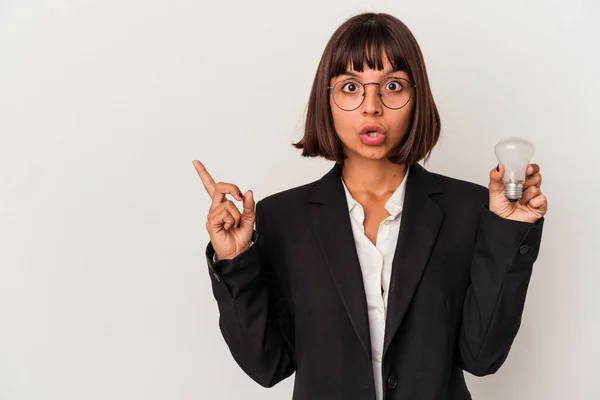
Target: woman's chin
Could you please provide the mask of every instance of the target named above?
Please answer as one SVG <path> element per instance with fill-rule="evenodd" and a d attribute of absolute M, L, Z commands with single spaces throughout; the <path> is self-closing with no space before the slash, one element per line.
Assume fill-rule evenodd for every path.
<path fill-rule="evenodd" d="M 350 157 L 348 158 L 376 161 L 379 160 L 383 161 L 387 159 L 386 157 L 389 150 L 386 146 L 382 145 L 375 146 L 365 145 L 361 143 L 356 148 L 350 149 L 346 148 L 344 152 Z"/>
<path fill-rule="evenodd" d="M 372 159 L 385 159 L 386 156 L 388 152 L 388 150 L 385 146 L 381 145 L 382 146 L 368 146 L 368 148 L 363 148 L 360 154 L 361 154 L 362 157 Z"/>
<path fill-rule="evenodd" d="M 387 159 L 386 157 L 387 151 L 381 150 L 383 151 L 379 151 L 375 152 L 374 151 L 362 152 L 355 154 L 353 158 L 358 159 L 372 161 L 386 161 Z"/>

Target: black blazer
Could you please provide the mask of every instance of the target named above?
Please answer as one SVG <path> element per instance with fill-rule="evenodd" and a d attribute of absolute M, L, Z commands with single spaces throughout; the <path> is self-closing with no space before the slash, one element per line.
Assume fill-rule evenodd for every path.
<path fill-rule="evenodd" d="M 496 372 L 504 362 L 519 328 L 532 268 L 540 247 L 544 217 L 533 224 L 505 219 L 488 210 L 488 187 L 430 172 L 417 163 L 410 167 L 399 235 L 393 260 L 386 321 L 382 367 L 385 399 L 422 400 L 463 400 L 471 398 L 462 371 L 481 376 Z M 209 241 L 205 254 L 220 315 L 219 327 L 234 359 L 247 375 L 264 387 L 271 387 L 295 372 L 293 400 L 375 400 L 366 296 L 341 179 L 341 169 L 337 164 L 318 181 L 267 196 L 256 203 L 256 229 L 253 234 L 254 245 L 233 259 L 212 261 L 214 250 Z"/>

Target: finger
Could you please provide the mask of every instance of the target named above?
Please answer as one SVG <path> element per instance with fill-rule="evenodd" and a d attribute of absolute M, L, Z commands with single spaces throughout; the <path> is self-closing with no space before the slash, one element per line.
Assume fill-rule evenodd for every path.
<path fill-rule="evenodd" d="M 234 226 L 236 226 L 235 218 L 231 215 L 230 211 L 226 209 L 223 213 L 222 219 L 224 224 L 223 225 L 223 229 L 228 230 Z"/>
<path fill-rule="evenodd" d="M 535 186 L 531 186 L 526 190 L 523 191 L 522 196 L 519 200 L 519 202 L 523 205 L 527 205 L 528 202 L 532 199 L 541 194 L 541 190 L 539 187 Z"/>
<path fill-rule="evenodd" d="M 535 163 L 530 163 L 527 168 L 526 173 L 527 176 L 532 175 L 540 171 L 540 169 L 539 165 Z"/>
<path fill-rule="evenodd" d="M 531 175 L 528 176 L 523 186 L 523 190 L 525 190 L 530 187 L 533 186 L 541 187 L 542 179 L 542 175 L 538 172 L 536 172 Z"/>
<path fill-rule="evenodd" d="M 212 231 L 215 228 L 218 232 L 222 229 L 227 230 L 235 224 L 235 219 L 227 208 L 223 206 L 219 212 L 212 213 L 212 216 L 208 219 L 207 224 L 207 229 Z"/>
<path fill-rule="evenodd" d="M 547 199 L 545 195 L 542 194 L 535 197 L 529 201 L 530 206 L 544 213 L 547 211 Z"/>
<path fill-rule="evenodd" d="M 215 182 L 211 175 L 208 172 L 202 163 L 198 160 L 193 160 L 192 162 L 197 172 L 200 177 L 204 187 L 207 192 L 212 199 L 215 187 Z"/>
<path fill-rule="evenodd" d="M 210 218 L 213 216 L 210 214 L 217 214 L 221 213 L 223 209 L 227 209 L 234 219 L 235 226 L 238 227 L 242 216 L 239 210 L 235 204 L 231 200 L 227 200 L 218 205 L 214 210 L 210 212 L 208 218 Z"/>
<path fill-rule="evenodd" d="M 213 194 L 213 200 L 211 208 L 217 207 L 215 206 L 221 203 L 225 200 L 225 194 L 230 194 L 239 200 L 243 200 L 243 196 L 238 186 L 230 183 L 218 182 L 215 186 Z"/>
<path fill-rule="evenodd" d="M 252 190 L 248 190 L 244 195 L 243 200 L 243 208 L 242 217 L 240 221 L 240 228 L 246 228 L 253 229 L 255 218 L 255 203 Z"/>
<path fill-rule="evenodd" d="M 504 165 L 500 162 L 497 167 L 492 169 L 489 174 L 490 180 L 489 187 L 490 195 L 496 195 L 504 192 L 504 185 L 503 178 L 505 171 Z"/>
<path fill-rule="evenodd" d="M 242 215 L 237 207 L 232 201 L 228 200 L 226 204 L 227 209 L 233 217 L 234 219 L 234 225 L 235 227 L 239 227 Z"/>

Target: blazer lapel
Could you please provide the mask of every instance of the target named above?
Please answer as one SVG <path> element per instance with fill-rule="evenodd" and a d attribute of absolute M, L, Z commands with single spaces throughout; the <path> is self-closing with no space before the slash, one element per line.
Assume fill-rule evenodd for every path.
<path fill-rule="evenodd" d="M 393 259 L 389 290 L 383 353 L 384 357 L 392 339 L 401 324 L 422 276 L 434 245 L 444 218 L 444 212 L 430 196 L 442 192 L 434 177 L 419 164 L 415 164 L 411 168 L 407 183 L 401 221 L 400 230 Z"/>
<path fill-rule="evenodd" d="M 362 273 L 356 249 L 345 194 L 341 180 L 341 169 L 336 163 L 333 168 L 313 185 L 309 198 L 310 206 L 310 222 L 340 296 L 356 333 L 366 353 L 371 359 L 371 349 L 368 310 Z M 388 306 L 384 339 L 384 357 L 392 339 L 402 322 L 423 273 L 444 218 L 443 210 L 429 196 L 442 192 L 434 177 L 418 163 L 410 167 L 406 188 L 400 229 L 393 259 L 388 299 Z"/>
<path fill-rule="evenodd" d="M 319 244 L 336 287 L 355 331 L 365 351 L 371 360 L 371 347 L 367 305 L 361 269 L 356 249 L 344 190 L 341 180 L 341 169 L 336 163 L 333 168 L 317 182 L 313 188 L 309 198 L 310 206 L 310 220 L 314 233 Z"/>

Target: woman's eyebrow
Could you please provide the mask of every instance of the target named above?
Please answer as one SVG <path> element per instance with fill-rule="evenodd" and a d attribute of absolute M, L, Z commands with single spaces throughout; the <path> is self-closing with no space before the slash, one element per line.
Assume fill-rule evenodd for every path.
<path fill-rule="evenodd" d="M 397 68 L 393 68 L 386 71 L 385 70 L 383 76 L 393 73 L 402 71 L 402 70 Z M 339 75 L 347 75 L 351 76 L 358 77 L 358 74 L 348 70 L 343 73 Z"/>

